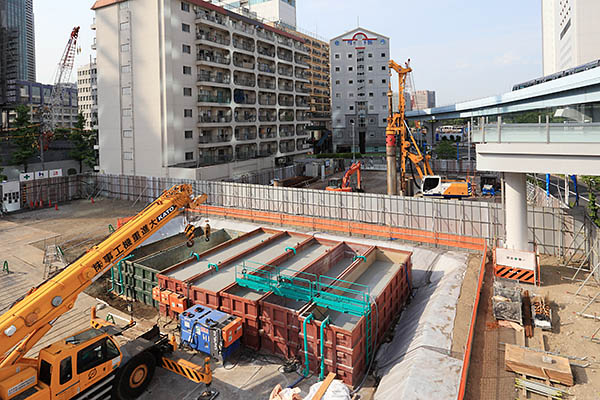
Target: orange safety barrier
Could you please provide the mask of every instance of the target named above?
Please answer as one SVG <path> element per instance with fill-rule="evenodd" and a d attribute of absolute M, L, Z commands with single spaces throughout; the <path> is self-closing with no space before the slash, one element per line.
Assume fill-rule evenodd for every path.
<path fill-rule="evenodd" d="M 259 211 L 203 205 L 192 211 L 229 218 L 251 220 L 251 221 L 307 228 L 311 230 L 325 230 L 338 232 L 350 235 L 366 235 L 383 237 L 436 245 L 441 245 L 479 251 L 485 246 L 485 239 L 451 234 L 373 224 L 303 216 L 264 211 Z"/>
<path fill-rule="evenodd" d="M 463 364 L 460 383 L 459 387 L 458 400 L 462 400 L 465 398 L 468 373 L 472 348 L 472 342 L 473 342 L 475 326 L 477 317 L 477 313 L 485 272 L 487 252 L 487 247 L 485 244 L 482 253 L 482 260 L 481 264 L 477 290 L 471 318 L 467 343 L 463 359 Z"/>
<path fill-rule="evenodd" d="M 517 280 L 524 283 L 536 284 L 536 277 L 535 271 L 527 270 L 528 269 L 515 268 L 499 265 L 494 265 L 494 272 L 495 276 L 506 279 Z"/>

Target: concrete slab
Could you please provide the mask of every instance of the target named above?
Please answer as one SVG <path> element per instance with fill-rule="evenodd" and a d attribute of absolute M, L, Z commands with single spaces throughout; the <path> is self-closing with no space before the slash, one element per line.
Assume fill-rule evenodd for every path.
<path fill-rule="evenodd" d="M 187 265 L 174 271 L 166 272 L 165 275 L 183 281 L 190 278 L 199 273 L 205 270 L 209 263 L 214 263 L 216 264 L 259 244 L 274 235 L 274 233 L 261 232 L 257 234 L 212 253 L 196 262 Z"/>
<path fill-rule="evenodd" d="M 271 243 L 246 255 L 244 259 L 248 261 L 261 264 L 265 264 L 283 254 L 286 247 L 293 247 L 307 238 L 288 235 L 277 239 Z M 235 265 L 230 265 L 216 271 L 211 271 L 211 273 L 191 282 L 192 285 L 216 292 L 235 282 Z M 204 261 L 188 265 L 188 269 L 195 269 L 196 273 L 204 272 L 207 264 Z M 248 265 L 253 266 L 253 264 Z"/>

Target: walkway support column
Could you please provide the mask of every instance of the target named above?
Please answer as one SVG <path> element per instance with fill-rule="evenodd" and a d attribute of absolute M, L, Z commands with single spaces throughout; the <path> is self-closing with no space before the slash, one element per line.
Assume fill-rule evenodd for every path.
<path fill-rule="evenodd" d="M 522 173 L 508 173 L 504 173 L 505 183 L 505 191 L 506 223 L 506 247 L 511 249 L 528 251 L 528 234 L 527 211 L 527 200 L 526 175 Z"/>

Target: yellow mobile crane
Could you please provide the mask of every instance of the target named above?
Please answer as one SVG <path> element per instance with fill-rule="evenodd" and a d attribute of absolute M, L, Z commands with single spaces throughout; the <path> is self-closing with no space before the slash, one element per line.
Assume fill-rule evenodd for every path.
<path fill-rule="evenodd" d="M 123 330 L 135 324 L 133 323 L 122 329 L 96 318 L 93 308 L 91 328 L 47 346 L 34 358 L 25 357 L 28 351 L 47 333 L 58 318 L 73 307 L 78 295 L 115 264 L 129 254 L 140 244 L 186 208 L 196 208 L 206 200 L 206 194 L 193 198 L 191 185 L 177 185 L 168 190 L 124 225 L 57 274 L 31 290 L 0 317 L 0 400 L 75 399 L 134 399 L 144 391 L 152 378 L 154 370 L 157 365 L 170 370 L 199 383 L 211 383 L 212 376 L 208 357 L 202 367 L 182 359 L 175 360 L 168 357 L 176 348 L 175 340 L 160 333 L 157 326 L 133 340 L 121 345 L 118 339 Z M 186 230 L 188 240 L 192 240 L 196 233 L 194 229 Z"/>
<path fill-rule="evenodd" d="M 391 87 L 391 80 L 389 81 L 388 100 L 389 115 L 386 131 L 386 145 L 388 194 L 397 194 L 396 151 L 396 138 L 400 137 L 400 150 L 401 154 L 400 165 L 401 177 L 400 175 L 401 194 L 408 194 L 408 181 L 406 174 L 407 160 L 413 164 L 421 180 L 420 185 L 420 193 L 424 196 L 451 198 L 462 198 L 472 196 L 471 184 L 467 181 L 455 181 L 445 180 L 434 174 L 429 162 L 431 156 L 422 153 L 406 123 L 405 114 L 406 105 L 404 95 L 408 75 L 411 71 L 409 59 L 403 67 L 390 59 L 389 63 L 390 75 L 392 70 L 398 74 L 399 86 L 398 112 L 393 112 L 393 93 Z"/>

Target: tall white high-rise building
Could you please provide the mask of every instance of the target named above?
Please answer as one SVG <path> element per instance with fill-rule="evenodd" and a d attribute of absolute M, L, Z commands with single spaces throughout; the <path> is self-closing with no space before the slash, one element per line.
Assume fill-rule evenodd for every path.
<path fill-rule="evenodd" d="M 302 38 L 205 1 L 197 0 L 120 1 L 116 0 L 99 0 L 94 7 L 96 14 L 96 42 L 98 78 L 98 115 L 100 170 L 112 174 L 163 176 L 196 179 L 225 179 L 284 164 L 309 151 L 307 124 L 309 109 L 308 49 Z"/>
<path fill-rule="evenodd" d="M 336 152 L 375 152 L 385 151 L 385 131 L 389 112 L 388 108 L 389 72 L 388 66 L 390 58 L 389 38 L 374 32 L 359 27 L 334 38 L 330 42 L 331 82 L 333 146 Z"/>
<path fill-rule="evenodd" d="M 543 71 L 544 75 L 548 75 L 583 64 L 600 58 L 600 46 L 596 43 L 600 35 L 600 25 L 597 21 L 600 17 L 600 1 L 596 0 L 541 0 L 542 10 Z"/>
<path fill-rule="evenodd" d="M 280 24 L 287 28 L 296 29 L 296 0 L 221 0 L 216 2 L 216 4 L 224 4 L 227 8 L 231 7 L 236 8 L 246 9 L 253 13 L 256 13 L 257 16 L 270 22 L 275 22 Z"/>
<path fill-rule="evenodd" d="M 79 113 L 83 114 L 86 120 L 85 128 L 89 130 L 92 129 L 97 129 L 97 116 L 98 112 L 97 93 L 97 70 L 95 61 L 82 66 L 77 69 L 77 92 Z"/>

